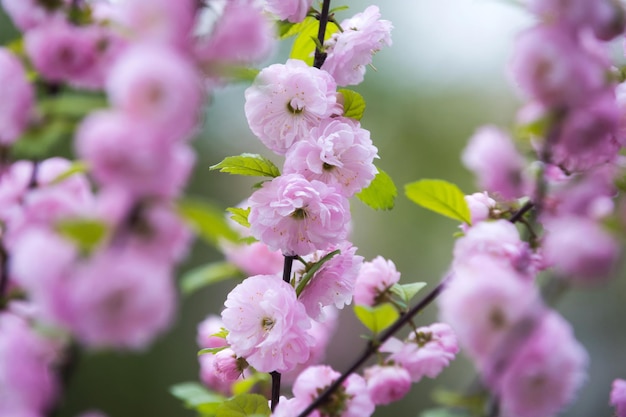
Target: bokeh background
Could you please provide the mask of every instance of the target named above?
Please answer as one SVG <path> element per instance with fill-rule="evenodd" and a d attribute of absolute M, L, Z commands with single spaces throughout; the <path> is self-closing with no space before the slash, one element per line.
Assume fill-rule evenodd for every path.
<path fill-rule="evenodd" d="M 403 184 L 423 178 L 440 178 L 456 183 L 467 193 L 477 191 L 470 173 L 461 166 L 459 155 L 468 138 L 478 126 L 489 123 L 506 127 L 511 125 L 520 103 L 506 70 L 515 34 L 533 21 L 521 8 L 506 0 L 394 0 L 380 3 L 383 17 L 393 22 L 393 46 L 380 52 L 373 61 L 377 71 L 369 69 L 364 83 L 356 88 L 366 99 L 368 105 L 362 126 L 370 130 L 381 157 L 378 165 L 392 176 L 400 191 L 395 210 L 376 213 L 355 199 L 353 203 L 354 243 L 366 260 L 381 255 L 394 260 L 405 281 L 427 281 L 431 289 L 443 275 L 450 260 L 456 224 L 415 206 L 402 195 Z M 236 282 L 226 281 L 181 299 L 176 325 L 147 351 L 136 353 L 97 352 L 83 354 L 73 376 L 59 417 L 72 417 L 85 410 L 100 409 L 112 417 L 189 417 L 194 416 L 167 392 L 174 383 L 198 380 L 196 326 L 208 313 L 219 313 L 226 295 Z M 575 325 L 576 336 L 588 349 L 591 359 L 589 378 L 574 404 L 562 414 L 573 417 L 610 416 L 612 412 L 608 405 L 610 382 L 617 377 L 626 378 L 626 286 L 621 274 L 605 287 L 569 291 L 559 303 L 559 311 Z M 195 144 L 198 154 L 197 166 L 188 193 L 205 197 L 222 207 L 233 206 L 249 195 L 253 180 L 209 171 L 208 167 L 226 156 L 247 152 L 260 152 L 280 164 L 280 159 L 268 154 L 248 130 L 243 112 L 243 84 L 216 91 L 207 107 L 204 127 Z M 417 417 L 421 411 L 432 406 L 431 393 L 435 388 L 466 389 L 476 377 L 471 366 L 461 355 L 439 379 L 420 382 L 402 402 L 377 409 L 376 416 L 400 416 Z M 338 370 L 345 369 L 352 357 L 361 351 L 364 341 L 358 336 L 366 331 L 354 318 L 350 308 L 342 312 L 340 328 L 328 353 L 330 363 Z M 198 243 L 179 272 L 201 264 L 220 259 L 220 254 L 207 246 Z M 0 8 L 0 43 L 4 44 L 18 36 Z M 437 311 L 434 305 L 416 319 L 419 325 L 426 325 L 437 319 Z M 364 9 L 369 3 L 359 0 L 350 0 L 350 10 L 339 13 L 340 19 Z M 284 62 L 289 45 L 289 41 L 276 51 L 272 61 Z"/>

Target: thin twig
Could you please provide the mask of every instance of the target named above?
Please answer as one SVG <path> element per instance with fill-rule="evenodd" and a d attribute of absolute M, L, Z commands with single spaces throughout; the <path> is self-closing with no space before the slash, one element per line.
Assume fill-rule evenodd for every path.
<path fill-rule="evenodd" d="M 321 12 L 319 19 L 319 28 L 317 37 L 320 45 L 324 45 L 326 29 L 329 17 L 330 5 L 330 0 L 324 0 Z M 326 58 L 327 54 L 321 49 L 316 47 L 314 58 L 314 62 L 313 66 L 319 69 L 323 64 Z"/>

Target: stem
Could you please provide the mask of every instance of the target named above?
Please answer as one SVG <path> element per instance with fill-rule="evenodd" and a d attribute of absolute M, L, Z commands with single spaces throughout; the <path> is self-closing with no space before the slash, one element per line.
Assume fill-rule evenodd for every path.
<path fill-rule="evenodd" d="M 270 405 L 272 412 L 278 404 L 280 396 L 281 379 L 281 375 L 278 371 L 269 372 L 272 378 L 272 382 L 271 399 Z M 299 257 L 296 255 L 284 255 L 283 281 L 289 284 L 294 260 Z"/>
<path fill-rule="evenodd" d="M 3 244 L 0 241 L 0 310 L 5 307 L 4 300 L 7 291 L 9 278 L 8 267 L 8 254 Z"/>
<path fill-rule="evenodd" d="M 509 220 L 512 223 L 516 223 L 516 222 L 521 220 L 524 215 L 534 207 L 534 203 L 532 201 L 528 201 L 515 213 L 513 214 Z"/>
<path fill-rule="evenodd" d="M 368 343 L 365 350 L 347 370 L 325 390 L 303 411 L 297 417 L 306 417 L 313 411 L 327 400 L 333 392 L 337 390 L 345 380 L 361 366 L 374 354 L 378 351 L 378 347 L 386 341 L 408 322 L 417 314 L 423 310 L 433 301 L 438 297 L 445 287 L 448 278 L 444 278 L 434 289 L 404 315 L 399 318 L 384 332 L 377 338 L 375 338 Z"/>
<path fill-rule="evenodd" d="M 325 35 L 326 29 L 329 18 L 330 0 L 324 0 L 321 12 L 319 19 L 319 29 L 317 37 L 320 45 L 324 45 Z M 323 64 L 326 58 L 327 54 L 322 50 L 316 47 L 314 58 L 314 62 L 313 66 L 319 69 Z"/>

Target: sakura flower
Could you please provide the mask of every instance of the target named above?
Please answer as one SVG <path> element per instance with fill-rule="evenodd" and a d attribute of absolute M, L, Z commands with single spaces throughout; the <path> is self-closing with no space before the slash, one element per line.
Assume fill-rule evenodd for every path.
<path fill-rule="evenodd" d="M 307 255 L 317 250 L 323 250 L 343 241 L 347 236 L 350 219 L 349 201 L 334 188 L 315 180 L 310 182 L 298 174 L 289 174 L 280 176 L 263 184 L 262 188 L 254 192 L 249 200 L 251 210 L 249 215 L 250 229 L 253 236 L 266 244 L 273 250 L 280 249 L 284 255 Z"/>
<path fill-rule="evenodd" d="M 483 221 L 489 218 L 491 211 L 497 206 L 497 202 L 489 196 L 487 192 L 481 193 L 476 193 L 469 195 L 464 196 L 470 210 L 472 225 Z"/>
<path fill-rule="evenodd" d="M 226 396 L 232 395 L 233 381 L 221 378 L 215 371 L 215 366 L 216 356 L 212 354 L 201 354 L 198 358 L 200 368 L 199 377 L 202 383 L 210 389 L 218 392 Z M 242 378 L 241 375 L 239 380 Z"/>
<path fill-rule="evenodd" d="M 615 379 L 612 384 L 612 387 L 610 395 L 610 404 L 615 407 L 615 411 L 616 417 L 626 417 L 626 381 L 622 379 Z"/>
<path fill-rule="evenodd" d="M 306 16 L 314 0 L 265 0 L 264 6 L 265 10 L 276 15 L 280 20 L 287 20 L 293 23 L 301 22 Z"/>
<path fill-rule="evenodd" d="M 37 26 L 55 19 L 62 19 L 62 12 L 58 6 L 62 5 L 61 2 L 42 2 L 38 0 L 1 0 L 0 3 L 4 11 L 11 19 L 17 28 L 25 32 L 34 28 Z"/>
<path fill-rule="evenodd" d="M 368 185 L 376 175 L 377 170 L 373 163 L 374 158 L 378 157 L 376 148 L 371 141 L 369 131 L 361 128 L 358 122 L 345 118 L 324 119 L 319 126 L 313 128 L 306 139 L 296 142 L 287 153 L 283 173 L 299 173 L 309 180 L 318 180 L 330 185 L 336 186 L 342 190 L 346 197 L 350 197 Z"/>
<path fill-rule="evenodd" d="M 236 355 L 243 358 L 258 371 L 263 372 L 277 371 L 286 372 L 309 358 L 310 350 L 315 341 L 306 333 L 311 321 L 306 314 L 304 306 L 297 301 L 294 289 L 277 275 L 258 275 L 246 279 L 232 290 L 227 297 L 222 315 L 224 325 L 228 331 L 227 341 Z"/>
<path fill-rule="evenodd" d="M 392 25 L 390 21 L 380 19 L 381 15 L 377 6 L 369 6 L 365 11 L 341 22 L 340 26 L 343 30 L 332 35 L 330 39 L 325 42 L 327 56 L 321 69 L 330 73 L 340 86 L 355 85 L 359 84 L 363 81 L 366 68 L 372 61 L 372 55 L 380 50 L 384 46 L 390 46 L 392 42 L 390 35 Z"/>
<path fill-rule="evenodd" d="M 258 75 L 253 85 L 245 91 L 245 113 L 251 130 L 268 148 L 280 155 L 284 155 L 289 148 L 297 141 L 302 139 L 308 135 L 309 130 L 319 124 L 322 120 L 340 112 L 341 107 L 337 102 L 336 83 L 328 73 L 307 65 L 303 61 L 290 59 L 284 64 L 274 64 L 262 70 Z"/>
<path fill-rule="evenodd" d="M 216 353 L 214 360 L 212 363 L 213 372 L 217 377 L 225 382 L 229 382 L 232 383 L 241 377 L 247 364 L 236 356 L 232 349 L 227 348 Z"/>
<path fill-rule="evenodd" d="M 227 241 L 220 241 L 220 247 L 227 261 L 231 263 L 241 270 L 244 274 L 249 276 L 256 275 L 266 275 L 277 274 L 281 272 L 283 268 L 284 260 L 282 253 L 278 250 L 270 250 L 265 243 L 256 241 L 249 244 L 240 244 Z"/>
<path fill-rule="evenodd" d="M 373 403 L 377 405 L 385 405 L 399 400 L 405 396 L 409 391 L 411 387 L 411 378 L 408 371 L 403 367 L 394 365 L 390 366 L 382 366 L 376 365 L 365 369 L 364 374 L 367 384 L 369 394 Z"/>
<path fill-rule="evenodd" d="M 27 126 L 32 115 L 34 107 L 34 90 L 27 80 L 25 70 L 18 58 L 5 48 L 0 48 L 0 145 L 10 145 L 20 136 Z"/>
<path fill-rule="evenodd" d="M 357 305 L 375 306 L 379 297 L 387 291 L 400 280 L 400 274 L 396 269 L 395 264 L 390 260 L 386 260 L 379 255 L 370 262 L 364 262 L 357 277 L 354 293 L 354 300 Z"/>

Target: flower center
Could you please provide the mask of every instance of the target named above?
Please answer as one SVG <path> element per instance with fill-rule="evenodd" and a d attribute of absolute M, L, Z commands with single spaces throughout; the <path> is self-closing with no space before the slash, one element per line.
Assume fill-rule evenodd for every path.
<path fill-rule="evenodd" d="M 308 215 L 305 209 L 306 208 L 298 208 L 291 213 L 291 216 L 296 219 L 301 220 L 305 219 Z"/>
<path fill-rule="evenodd" d="M 270 331 L 273 327 L 275 323 L 275 321 L 270 317 L 264 317 L 261 322 L 262 326 L 265 331 Z"/>

